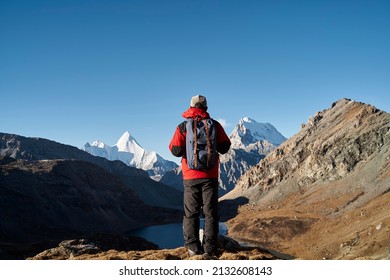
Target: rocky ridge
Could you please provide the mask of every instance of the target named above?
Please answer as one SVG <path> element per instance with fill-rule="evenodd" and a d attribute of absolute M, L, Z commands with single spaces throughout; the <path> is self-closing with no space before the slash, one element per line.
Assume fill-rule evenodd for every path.
<path fill-rule="evenodd" d="M 317 259 L 328 258 L 338 259 L 373 258 L 389 258 L 390 205 L 388 202 L 390 198 L 390 115 L 372 106 L 346 99 L 333 103 L 331 108 L 317 113 L 302 127 L 301 131 L 285 142 L 242 176 L 238 182 L 236 188 L 221 199 L 222 204 L 241 199 L 250 203 L 239 209 L 239 215 L 228 222 L 230 235 L 262 244 L 301 258 Z"/>

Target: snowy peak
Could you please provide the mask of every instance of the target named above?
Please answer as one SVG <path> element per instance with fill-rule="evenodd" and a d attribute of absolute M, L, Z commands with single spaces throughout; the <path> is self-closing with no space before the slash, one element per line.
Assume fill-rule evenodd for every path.
<path fill-rule="evenodd" d="M 135 154 L 144 152 L 144 149 L 138 143 L 131 135 L 129 131 L 126 131 L 120 138 L 115 146 L 118 148 L 118 151 L 123 152 L 127 152 Z"/>
<path fill-rule="evenodd" d="M 232 141 L 232 146 L 235 148 L 244 148 L 258 141 L 267 141 L 276 146 L 280 145 L 280 144 L 286 140 L 286 139 L 275 127 L 268 123 L 260 123 L 248 117 L 243 117 L 238 123 L 229 137 Z"/>
<path fill-rule="evenodd" d="M 105 143 L 101 142 L 103 141 L 98 140 L 96 141 L 94 141 L 90 146 L 101 148 L 105 148 L 106 147 Z M 89 143 L 85 144 L 87 145 L 88 144 L 89 146 Z"/>
<path fill-rule="evenodd" d="M 103 157 L 109 160 L 120 160 L 129 166 L 138 168 L 147 171 L 150 177 L 158 181 L 164 173 L 178 167 L 176 163 L 166 160 L 153 151 L 148 151 L 143 148 L 127 130 L 119 139 L 115 146 L 110 146 L 100 141 L 96 141 L 91 144 L 87 143 L 81 149 L 95 156 Z"/>
<path fill-rule="evenodd" d="M 242 118 L 239 122 L 239 124 L 250 123 L 257 123 L 256 121 L 248 117 L 246 117 Z"/>

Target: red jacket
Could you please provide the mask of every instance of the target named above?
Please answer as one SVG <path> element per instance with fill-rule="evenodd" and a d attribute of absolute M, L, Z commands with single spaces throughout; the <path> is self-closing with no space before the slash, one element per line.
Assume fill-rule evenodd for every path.
<path fill-rule="evenodd" d="M 212 169 L 208 170 L 197 170 L 189 169 L 187 164 L 186 153 L 186 121 L 177 126 L 176 130 L 170 143 L 169 148 L 172 154 L 178 157 L 182 157 L 182 171 L 184 180 L 205 179 L 213 178 L 217 179 L 219 174 L 219 159 L 217 156 L 217 162 Z M 224 154 L 229 150 L 231 143 L 223 128 L 220 123 L 214 120 L 216 124 L 217 134 L 217 149 L 219 153 Z M 203 118 L 210 118 L 209 114 L 205 110 L 198 108 L 193 108 L 191 107 L 185 112 L 181 115 L 185 118 L 195 118 L 199 116 Z"/>

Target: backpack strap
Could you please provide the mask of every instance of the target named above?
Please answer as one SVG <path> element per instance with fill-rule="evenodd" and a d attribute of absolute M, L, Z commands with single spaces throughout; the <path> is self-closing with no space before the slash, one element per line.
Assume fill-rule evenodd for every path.
<path fill-rule="evenodd" d="M 210 134 L 208 123 L 204 118 L 203 122 L 205 126 L 206 135 L 207 149 L 207 166 L 210 166 L 211 153 L 211 149 Z"/>
<path fill-rule="evenodd" d="M 194 167 L 197 168 L 198 164 L 197 146 L 197 125 L 198 121 L 197 118 L 195 118 L 193 124 L 194 143 L 194 152 L 193 150 L 194 158 Z"/>

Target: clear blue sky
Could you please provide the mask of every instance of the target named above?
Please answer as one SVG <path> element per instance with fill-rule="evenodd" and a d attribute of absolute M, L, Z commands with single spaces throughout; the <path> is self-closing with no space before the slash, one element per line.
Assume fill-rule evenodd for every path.
<path fill-rule="evenodd" d="M 37 136 L 80 147 L 84 144 L 99 139 L 112 146 L 127 129 L 145 149 L 156 151 L 171 160 L 167 146 L 177 124 L 182 121 L 181 113 L 188 108 L 191 96 L 200 93 L 208 97 L 210 114 L 215 118 L 227 121 L 226 132 L 230 132 L 241 117 L 248 116 L 260 122 L 269 122 L 288 138 L 300 130 L 300 125 L 316 112 L 329 107 L 336 100 L 345 97 L 371 104 L 390 113 L 390 0 L 315 1 L 307 0 L 230 1 L 226 0 L 193 1 L 103 0 L 35 1 L 0 0 L 0 131 L 32 137 Z"/>

